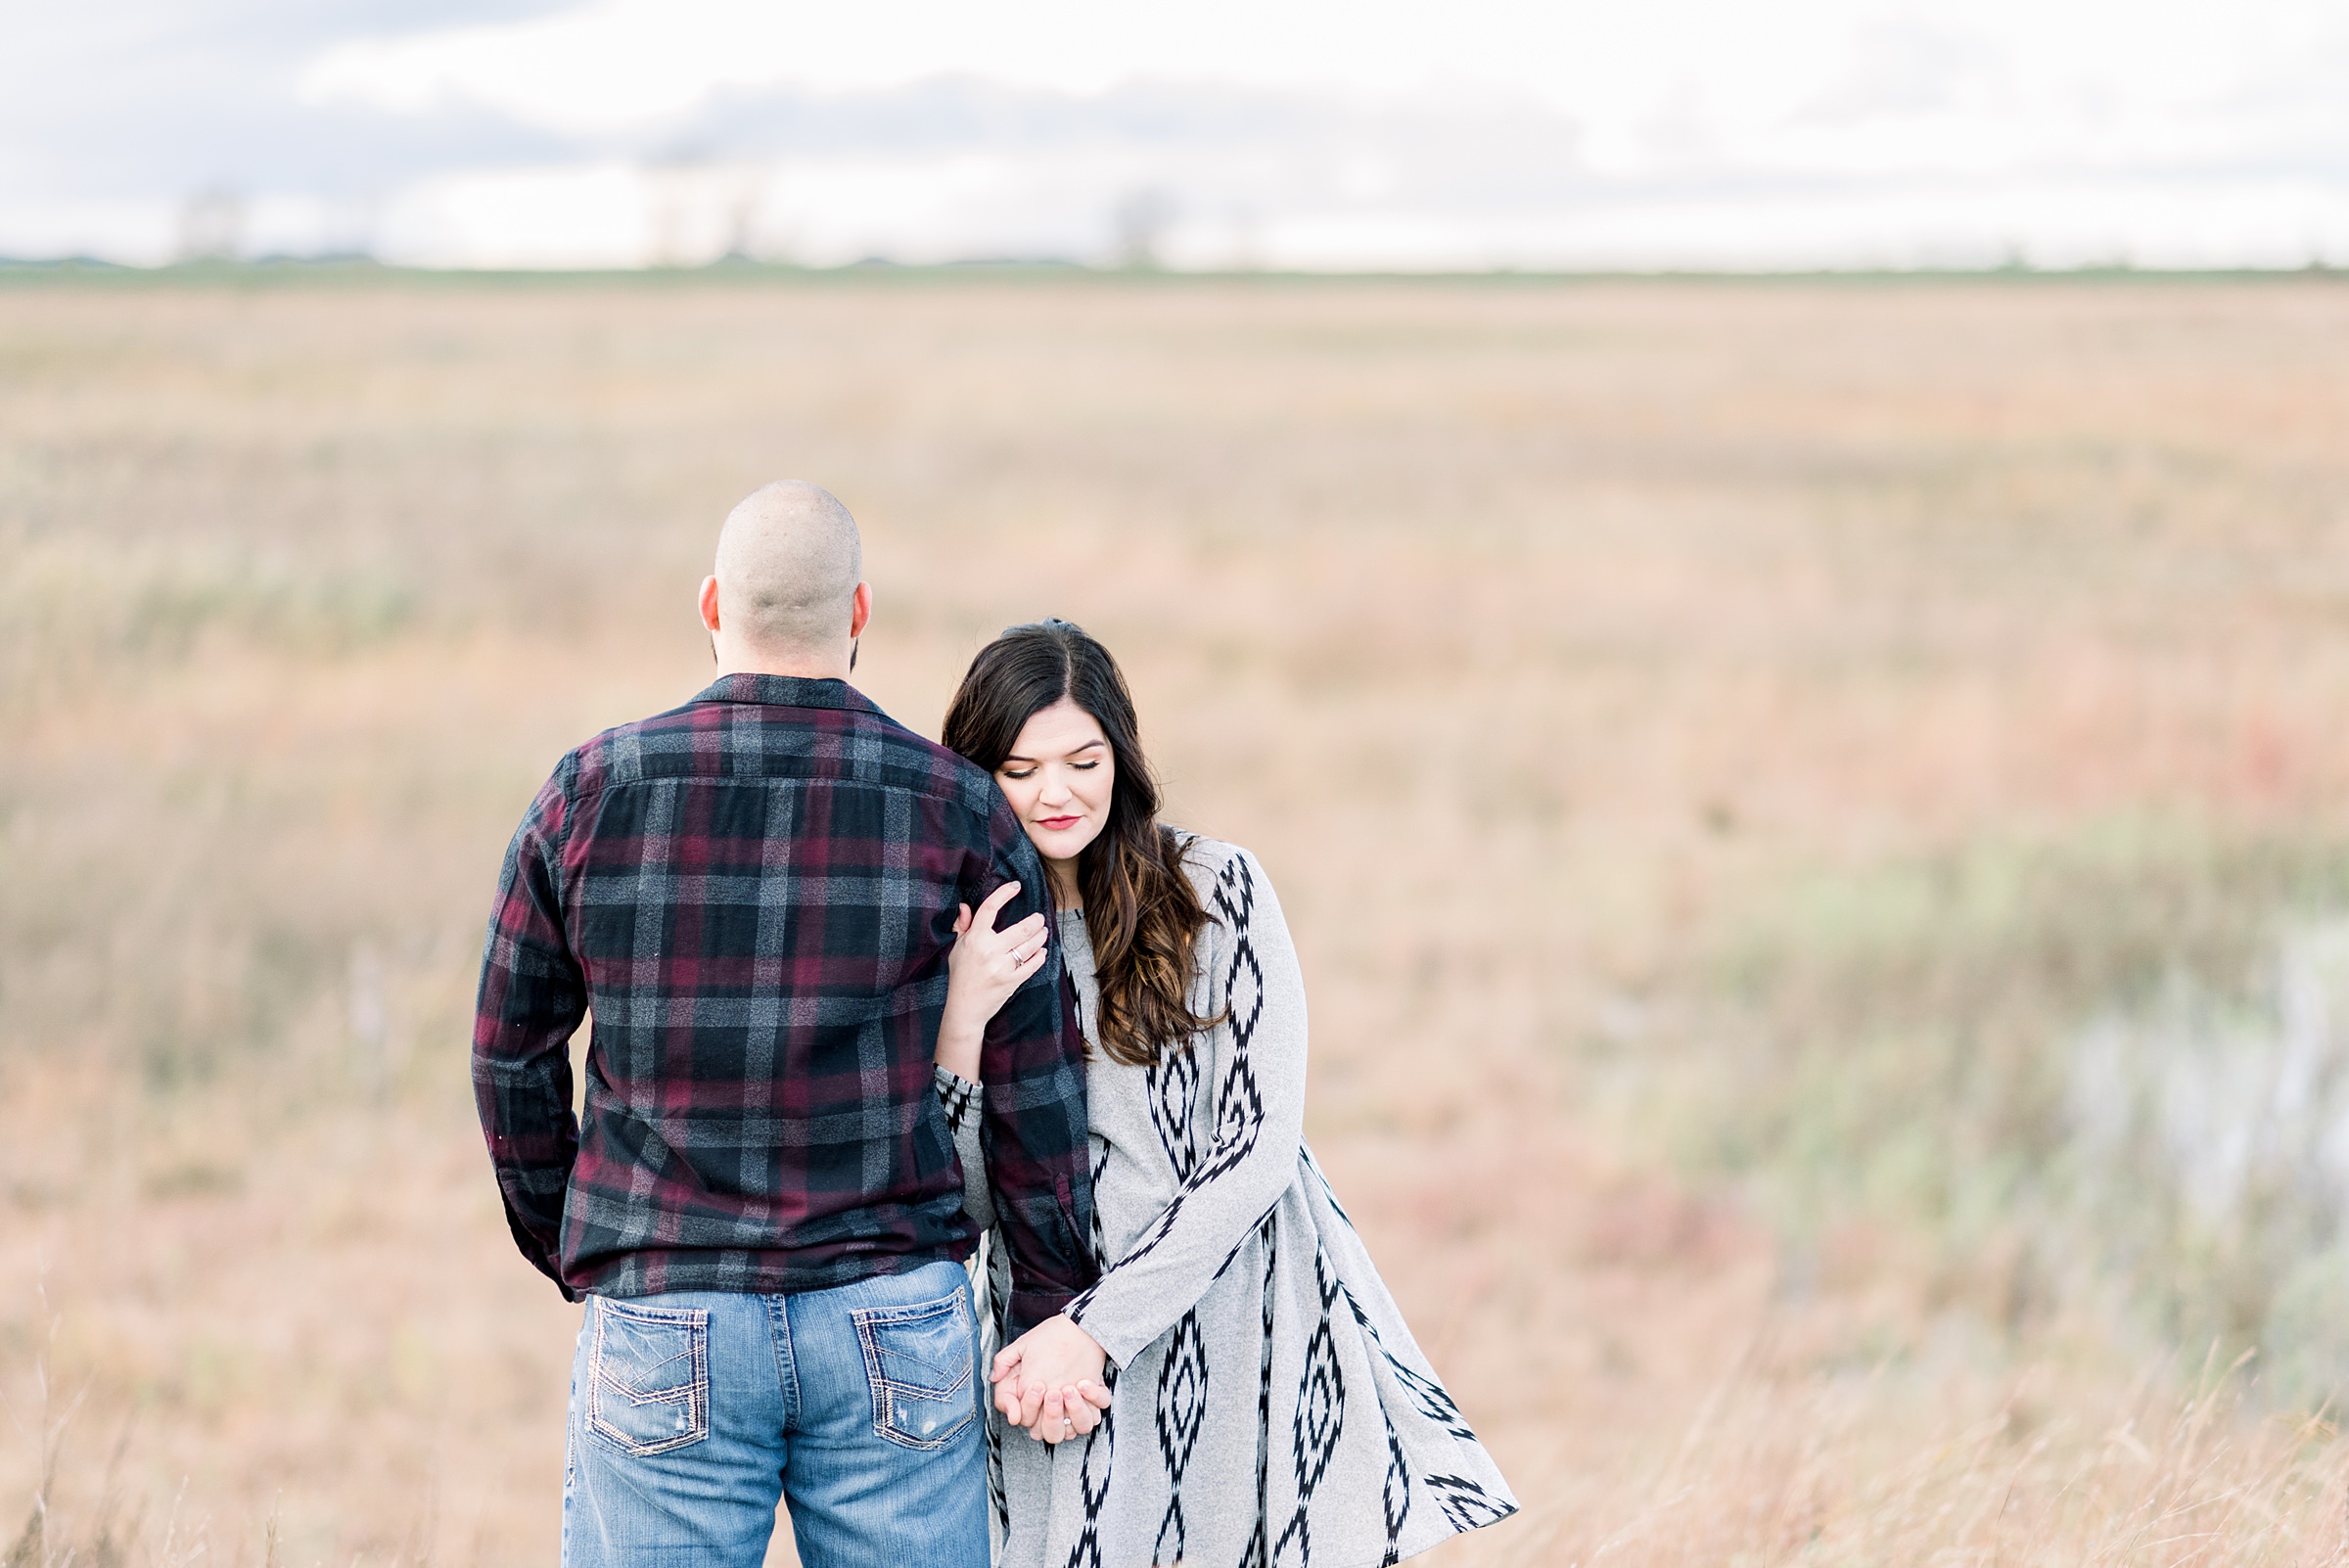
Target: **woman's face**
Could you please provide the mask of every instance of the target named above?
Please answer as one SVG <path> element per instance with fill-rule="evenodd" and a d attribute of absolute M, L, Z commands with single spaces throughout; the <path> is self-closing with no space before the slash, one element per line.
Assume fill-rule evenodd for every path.
<path fill-rule="evenodd" d="M 1029 717 L 1015 741 L 1011 753 L 996 770 L 996 780 L 1041 856 L 1048 862 L 1072 862 L 1107 826 L 1115 779 L 1114 755 L 1097 720 L 1066 698 Z"/>

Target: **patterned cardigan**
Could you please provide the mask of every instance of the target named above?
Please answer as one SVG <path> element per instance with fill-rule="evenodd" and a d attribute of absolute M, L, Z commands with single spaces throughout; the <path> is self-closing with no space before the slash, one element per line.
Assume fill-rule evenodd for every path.
<path fill-rule="evenodd" d="M 1223 1021 L 1146 1068 L 1114 1063 L 1099 1055 L 1094 961 L 1081 914 L 1062 913 L 1061 936 L 1086 1039 L 1099 1280 L 1067 1310 L 1108 1352 L 1115 1403 L 1092 1436 L 1054 1447 L 992 1431 L 998 1564 L 1018 1568 L 1152 1563 L 1389 1563 L 1517 1509 L 1506 1484 L 1426 1360 L 1302 1136 L 1307 1038 L 1305 992 L 1296 953 L 1268 878 L 1247 851 L 1197 838 L 1185 861 L 1213 918 L 1199 940 L 1193 1007 Z M 968 1131 L 961 1135 L 968 1201 L 987 1203 Z M 950 1104 L 966 1090 L 944 1080 Z"/>

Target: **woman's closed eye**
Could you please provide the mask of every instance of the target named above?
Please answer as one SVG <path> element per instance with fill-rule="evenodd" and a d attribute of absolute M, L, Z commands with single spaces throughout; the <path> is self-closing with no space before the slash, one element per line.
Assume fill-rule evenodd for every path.
<path fill-rule="evenodd" d="M 1034 765 L 1021 768 L 1004 767 L 998 770 L 1001 777 L 1013 780 L 1024 780 L 1034 776 L 1038 769 Z M 1091 771 L 1102 765 L 1098 757 L 1088 760 L 1074 761 L 1067 764 L 1073 771 Z"/>

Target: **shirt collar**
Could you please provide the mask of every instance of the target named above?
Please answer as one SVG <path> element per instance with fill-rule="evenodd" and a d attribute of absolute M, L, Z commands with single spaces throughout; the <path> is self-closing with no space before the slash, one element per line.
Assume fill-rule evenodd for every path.
<path fill-rule="evenodd" d="M 811 678 L 754 673 L 735 673 L 721 676 L 691 699 L 695 704 L 713 702 L 847 711 L 879 714 L 879 708 L 844 680 L 835 678 Z"/>

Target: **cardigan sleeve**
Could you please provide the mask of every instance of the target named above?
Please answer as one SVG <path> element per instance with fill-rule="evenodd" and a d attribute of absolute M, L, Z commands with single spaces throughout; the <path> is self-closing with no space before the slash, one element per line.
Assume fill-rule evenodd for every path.
<path fill-rule="evenodd" d="M 1297 955 L 1270 885 L 1251 853 L 1235 850 L 1207 888 L 1209 907 L 1221 927 L 1203 946 L 1216 969 L 1212 993 L 1227 1014 L 1214 1031 L 1221 1065 L 1214 1139 L 1194 1171 L 1123 1257 L 1065 1310 L 1121 1367 L 1195 1306 L 1298 1175 L 1307 1061 L 1307 1022 L 1303 981 Z"/>
<path fill-rule="evenodd" d="M 965 1212 L 983 1233 L 994 1225 L 995 1216 L 979 1137 L 979 1086 L 942 1066 L 935 1067 L 935 1087 L 951 1133 L 961 1167 Z"/>

